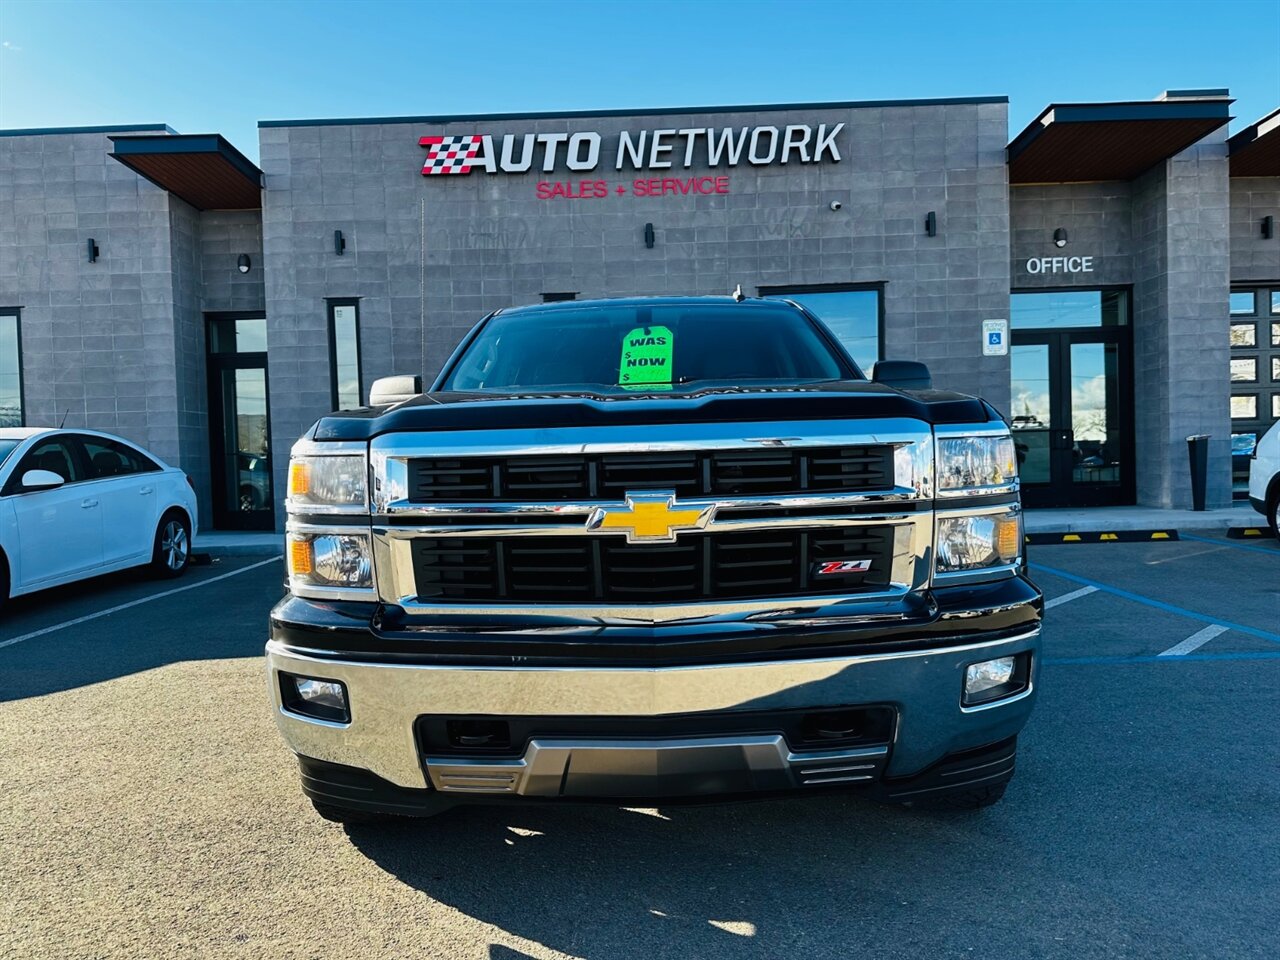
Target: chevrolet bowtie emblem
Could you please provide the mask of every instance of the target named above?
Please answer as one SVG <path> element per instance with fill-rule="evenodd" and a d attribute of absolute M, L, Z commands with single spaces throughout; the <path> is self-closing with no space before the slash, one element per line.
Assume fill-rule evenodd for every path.
<path fill-rule="evenodd" d="M 627 493 L 625 506 L 597 506 L 588 517 L 587 526 L 589 530 L 624 532 L 629 543 L 674 543 L 679 532 L 704 529 L 715 513 L 715 504 L 707 504 L 680 509 L 675 506 L 675 493 L 666 490 L 640 493 Z"/>

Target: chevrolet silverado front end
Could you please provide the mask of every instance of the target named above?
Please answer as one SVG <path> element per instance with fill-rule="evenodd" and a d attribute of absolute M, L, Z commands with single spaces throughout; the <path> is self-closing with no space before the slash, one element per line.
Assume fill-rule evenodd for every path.
<path fill-rule="evenodd" d="M 1026 576 L 1014 449 L 1007 425 L 985 401 L 927 388 L 866 380 L 825 328 L 795 303 L 719 298 L 656 298 L 557 304 L 498 312 L 481 323 L 450 360 L 431 392 L 407 401 L 326 416 L 294 447 L 289 478 L 287 552 L 289 594 L 272 613 L 266 665 L 278 726 L 299 759 L 305 791 L 323 815 L 340 821 L 381 814 L 424 815 L 461 802 L 600 800 L 631 804 L 851 789 L 882 799 L 980 806 L 998 799 L 1013 771 L 1016 740 L 1034 702 L 1041 598 Z"/>

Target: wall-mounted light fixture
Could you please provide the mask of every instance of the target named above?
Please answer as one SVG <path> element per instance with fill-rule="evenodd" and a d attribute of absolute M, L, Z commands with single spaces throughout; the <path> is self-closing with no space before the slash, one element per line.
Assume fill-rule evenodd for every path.
<path fill-rule="evenodd" d="M 1275 234 L 1274 226 L 1275 220 L 1274 216 L 1269 215 L 1262 218 L 1261 225 L 1261 231 L 1264 239 L 1272 239 Z"/>
<path fill-rule="evenodd" d="M 937 234 L 937 221 L 936 212 L 931 211 L 927 213 L 925 220 L 925 227 L 926 235 L 934 238 Z"/>
<path fill-rule="evenodd" d="M 1068 233 L 1066 229 L 1059 227 L 1053 232 L 1053 239 L 1055 246 L 1061 248 L 1066 246 L 1068 242 Z"/>
<path fill-rule="evenodd" d="M 645 224 L 643 234 L 645 247 L 649 249 L 653 248 L 655 244 L 655 233 L 653 224 L 650 222 Z"/>
<path fill-rule="evenodd" d="M 246 254 L 241 254 L 237 261 L 237 267 L 240 273 L 246 274 L 250 271 L 251 265 L 250 257 Z"/>
<path fill-rule="evenodd" d="M 341 231 L 336 229 L 334 232 L 334 244 L 335 254 L 341 256 L 343 255 L 346 247 L 346 242 Z"/>
<path fill-rule="evenodd" d="M 87 259 L 89 263 L 95 263 L 100 253 L 98 246 L 93 238 L 88 238 L 87 243 Z"/>

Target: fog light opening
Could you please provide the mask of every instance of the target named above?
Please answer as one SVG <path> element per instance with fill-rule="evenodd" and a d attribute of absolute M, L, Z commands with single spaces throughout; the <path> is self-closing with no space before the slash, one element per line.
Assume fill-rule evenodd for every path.
<path fill-rule="evenodd" d="M 337 723 L 350 723 L 350 713 L 345 686 L 340 681 L 306 677 L 279 673 L 283 706 L 289 711 L 300 715 Z"/>
<path fill-rule="evenodd" d="M 1023 692 L 1028 686 L 1030 671 L 1030 653 L 1024 653 L 979 662 L 968 665 L 965 672 L 962 705 L 969 706 L 993 702 Z"/>

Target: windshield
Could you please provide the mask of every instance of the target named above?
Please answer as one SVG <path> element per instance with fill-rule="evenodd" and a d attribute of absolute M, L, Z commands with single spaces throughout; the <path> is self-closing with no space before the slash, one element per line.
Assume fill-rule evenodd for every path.
<path fill-rule="evenodd" d="M 863 377 L 836 354 L 813 322 L 788 304 L 738 303 L 636 303 L 632 302 L 501 314 L 487 322 L 441 386 L 442 390 L 470 391 L 587 390 L 595 392 L 650 392 L 711 385 L 754 386 Z"/>
<path fill-rule="evenodd" d="M 0 466 L 2 466 L 8 457 L 16 447 L 20 444 L 21 440 L 7 439 L 0 439 Z"/>

